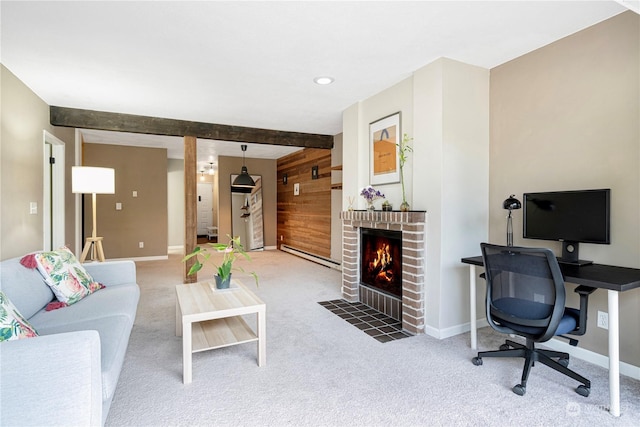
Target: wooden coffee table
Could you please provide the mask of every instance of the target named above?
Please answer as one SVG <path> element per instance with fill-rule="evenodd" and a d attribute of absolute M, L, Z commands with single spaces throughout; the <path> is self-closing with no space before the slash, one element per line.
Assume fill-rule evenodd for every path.
<path fill-rule="evenodd" d="M 240 281 L 233 279 L 229 289 L 220 290 L 216 289 L 214 280 L 188 284 L 176 285 L 176 336 L 183 336 L 183 382 L 187 384 L 192 382 L 192 353 L 245 343 L 257 341 L 258 366 L 263 366 L 266 362 L 266 306 L 258 297 L 245 287 Z M 255 313 L 257 316 L 257 331 L 253 330 L 241 316 Z"/>

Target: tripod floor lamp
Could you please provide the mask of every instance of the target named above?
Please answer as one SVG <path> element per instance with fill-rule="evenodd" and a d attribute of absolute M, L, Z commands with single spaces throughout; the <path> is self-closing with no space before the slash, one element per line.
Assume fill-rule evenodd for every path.
<path fill-rule="evenodd" d="M 103 237 L 97 237 L 96 212 L 96 194 L 115 194 L 115 172 L 113 168 L 92 167 L 74 166 L 72 169 L 72 193 L 92 194 L 93 229 L 91 237 L 86 238 L 86 242 L 80 259 L 80 263 L 84 262 L 90 249 L 92 253 L 92 259 L 95 260 L 97 251 L 97 259 L 103 263 L 105 260 L 102 243 Z"/>

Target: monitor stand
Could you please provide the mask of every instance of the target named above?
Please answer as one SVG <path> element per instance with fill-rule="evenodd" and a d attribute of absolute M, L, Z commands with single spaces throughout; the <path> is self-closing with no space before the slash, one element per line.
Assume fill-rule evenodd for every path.
<path fill-rule="evenodd" d="M 561 264 L 579 266 L 583 266 L 593 264 L 593 261 L 585 260 L 580 260 L 578 256 L 579 250 L 579 242 L 563 241 L 562 244 L 562 257 L 558 258 L 558 262 Z"/>

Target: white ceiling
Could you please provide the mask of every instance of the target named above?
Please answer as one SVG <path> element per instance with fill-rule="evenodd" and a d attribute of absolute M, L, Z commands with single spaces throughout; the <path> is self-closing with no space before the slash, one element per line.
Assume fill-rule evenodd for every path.
<path fill-rule="evenodd" d="M 82 129 L 83 141 L 90 143 L 97 143 L 157 148 L 166 148 L 168 159 L 183 159 L 184 147 L 184 139 L 179 137 L 139 134 L 120 132 L 113 132 L 97 130 Z M 204 167 L 208 168 L 210 162 L 217 166 L 217 156 L 242 157 L 241 144 L 234 142 L 197 139 L 197 147 L 198 169 L 200 170 Z M 246 144 L 248 148 L 245 154 L 246 158 L 276 159 L 300 150 L 298 147 L 280 146 L 255 143 L 256 144 Z"/>
<path fill-rule="evenodd" d="M 123 2 L 101 1 L 0 1 L 1 30 L 0 61 L 49 105 L 268 129 L 336 135 L 342 131 L 342 110 L 410 76 L 414 71 L 442 56 L 489 69 L 627 10 L 616 1 L 410 1 L 319 1 L 259 1 L 161 1 Z M 168 147 L 170 157 L 182 158 L 182 139 L 83 130 L 85 141 Z M 238 143 L 200 142 L 199 161 L 220 155 L 241 155 Z M 291 152 L 291 148 L 250 144 L 246 157 L 276 158 Z M 327 86 L 315 85 L 313 78 L 324 75 L 334 76 L 336 82 Z"/>

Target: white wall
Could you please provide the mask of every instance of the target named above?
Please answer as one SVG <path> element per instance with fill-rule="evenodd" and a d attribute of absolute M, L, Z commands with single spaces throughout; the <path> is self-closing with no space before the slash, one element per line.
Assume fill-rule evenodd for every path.
<path fill-rule="evenodd" d="M 489 145 L 488 112 L 489 105 L 488 70 L 445 59 L 441 59 L 415 72 L 413 76 L 372 97 L 350 107 L 343 114 L 343 158 L 358 160 L 344 163 L 343 178 L 344 199 L 351 195 L 357 197 L 356 209 L 365 209 L 365 203 L 358 193 L 361 188 L 369 184 L 369 124 L 396 111 L 401 111 L 401 132 L 413 137 L 413 152 L 405 166 L 405 187 L 411 210 L 427 210 L 427 257 L 425 277 L 426 318 L 426 332 L 437 337 L 449 336 L 468 328 L 468 275 L 459 258 L 478 253 L 479 243 L 488 237 L 488 155 Z M 401 184 L 375 185 L 397 209 L 402 201 Z"/>
<path fill-rule="evenodd" d="M 341 261 L 342 253 L 342 225 L 340 217 L 340 212 L 342 208 L 343 193 L 342 189 L 331 189 L 331 249 L 330 258 L 339 262 Z M 339 134 L 334 137 L 334 146 L 331 152 L 331 166 L 343 166 L 343 161 L 342 153 L 343 147 L 343 135 Z M 336 170 L 331 172 L 332 178 L 331 183 L 342 183 L 342 171 Z"/>
<path fill-rule="evenodd" d="M 413 194 L 415 206 L 426 206 L 427 214 L 427 268 L 425 274 L 426 300 L 426 332 L 437 337 L 446 337 L 468 330 L 469 293 L 468 269 L 459 262 L 462 257 L 479 253 L 479 243 L 488 239 L 489 132 L 489 72 L 485 69 L 446 59 L 440 59 L 414 72 L 414 182 L 416 190 Z"/>

